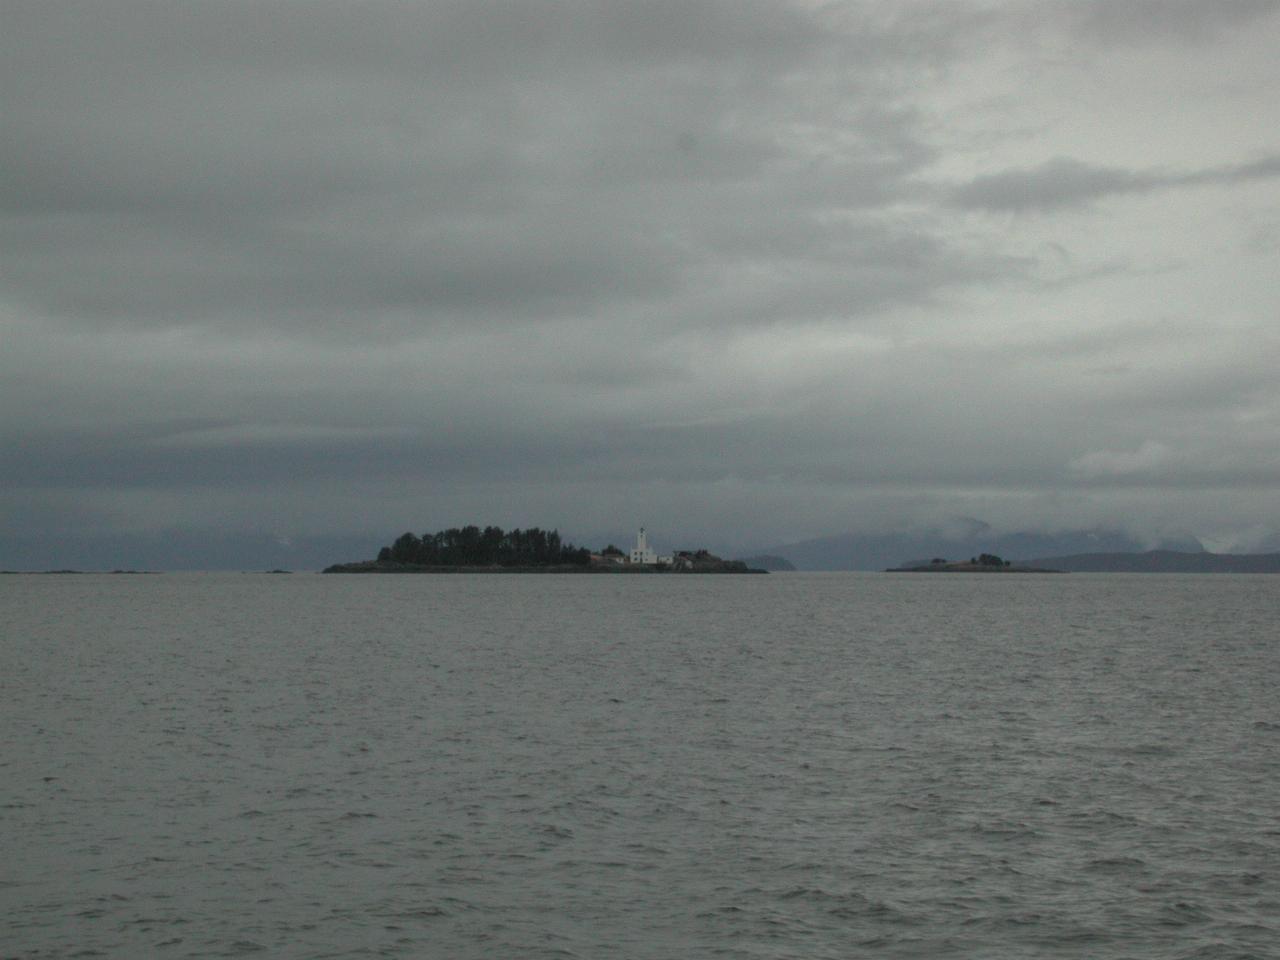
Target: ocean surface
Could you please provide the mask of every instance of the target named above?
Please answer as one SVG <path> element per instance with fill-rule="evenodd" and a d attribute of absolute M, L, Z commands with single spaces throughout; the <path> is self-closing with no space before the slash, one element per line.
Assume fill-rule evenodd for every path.
<path fill-rule="evenodd" d="M 167 575 L 0 576 L 0 957 L 584 958 L 1280 958 L 1280 576 L 777 574 L 765 577 Z"/>

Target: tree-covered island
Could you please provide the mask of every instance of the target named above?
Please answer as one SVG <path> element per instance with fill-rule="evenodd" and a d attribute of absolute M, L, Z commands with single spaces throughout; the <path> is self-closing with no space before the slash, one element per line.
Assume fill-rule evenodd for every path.
<path fill-rule="evenodd" d="M 891 573 L 909 572 L 924 573 L 1057 573 L 1062 571 L 1026 566 L 1018 566 L 994 554 L 983 553 L 966 561 L 952 562 L 938 556 L 927 561 L 914 561 L 886 570 Z"/>
<path fill-rule="evenodd" d="M 628 573 L 759 573 L 740 561 L 724 560 L 704 550 L 678 552 L 660 562 L 634 562 L 612 543 L 599 553 L 563 541 L 557 530 L 547 531 L 537 527 L 504 531 L 501 527 L 472 525 L 420 535 L 407 531 L 389 545 L 381 548 L 376 559 L 331 565 L 321 572 L 328 573 L 447 573 L 451 572 Z"/>

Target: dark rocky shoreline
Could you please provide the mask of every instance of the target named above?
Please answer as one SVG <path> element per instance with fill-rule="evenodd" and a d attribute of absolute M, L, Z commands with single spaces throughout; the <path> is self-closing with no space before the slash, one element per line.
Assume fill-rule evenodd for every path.
<path fill-rule="evenodd" d="M 750 568 L 742 561 L 720 561 L 698 565 L 688 569 L 678 569 L 655 565 L 633 565 L 615 564 L 512 566 L 417 565 L 374 560 L 335 564 L 320 571 L 327 574 L 580 574 L 628 575 L 739 574 L 762 574 L 768 571 Z"/>
<path fill-rule="evenodd" d="M 942 564 L 928 564 L 889 568 L 884 572 L 895 573 L 967 573 L 990 574 L 1047 573 L 1063 573 L 1064 571 L 1049 568 L 1022 566 L 1000 566 L 964 563 L 946 563 Z"/>

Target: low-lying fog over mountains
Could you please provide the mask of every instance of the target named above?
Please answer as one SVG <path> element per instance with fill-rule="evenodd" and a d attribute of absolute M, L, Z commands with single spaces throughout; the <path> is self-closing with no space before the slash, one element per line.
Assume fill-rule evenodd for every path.
<path fill-rule="evenodd" d="M 1078 530 L 1053 533 L 1023 532 L 998 533 L 980 521 L 972 521 L 956 529 L 901 533 L 869 534 L 850 533 L 770 547 L 760 552 L 781 557 L 800 570 L 878 570 L 937 559 L 962 560 L 985 553 L 997 554 L 1016 563 L 1078 571 L 1185 572 L 1280 572 L 1280 553 L 1224 554 L 1210 553 L 1200 541 L 1189 536 L 1149 544 L 1117 530 Z"/>

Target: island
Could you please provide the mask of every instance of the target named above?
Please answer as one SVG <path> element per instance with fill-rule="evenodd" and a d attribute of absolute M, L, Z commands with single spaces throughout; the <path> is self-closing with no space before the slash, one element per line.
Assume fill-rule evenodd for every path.
<path fill-rule="evenodd" d="M 933 558 L 927 561 L 913 561 L 884 571 L 892 573 L 908 572 L 913 573 L 1060 573 L 1064 571 L 1041 567 L 1015 565 L 996 555 L 983 553 L 966 561 L 952 562 L 940 557 Z"/>
<path fill-rule="evenodd" d="M 381 547 L 376 559 L 334 564 L 324 569 L 322 573 L 542 573 L 653 574 L 766 573 L 739 560 L 725 560 L 704 549 L 677 551 L 668 556 L 659 556 L 649 548 L 644 529 L 640 529 L 635 547 L 628 554 L 611 544 L 598 553 L 563 541 L 558 531 L 536 528 L 505 530 L 499 527 L 470 525 L 421 535 L 406 532 L 388 546 Z"/>

